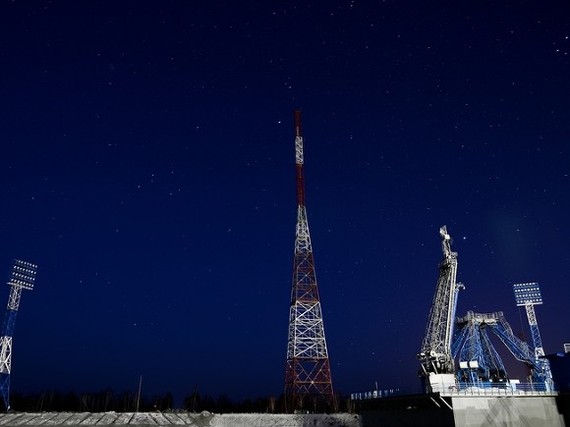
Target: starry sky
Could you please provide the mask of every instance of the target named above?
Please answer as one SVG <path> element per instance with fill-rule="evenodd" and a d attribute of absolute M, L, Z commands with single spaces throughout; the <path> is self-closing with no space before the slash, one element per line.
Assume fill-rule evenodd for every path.
<path fill-rule="evenodd" d="M 439 226 L 446 224 L 459 258 L 458 278 L 467 287 L 459 296 L 458 313 L 503 311 L 516 333 L 530 334 L 512 293 L 512 283 L 539 281 L 545 304 L 536 308 L 546 353 L 559 352 L 570 337 L 568 328 L 570 207 L 570 4 L 566 1 L 358 1 L 92 1 L 5 1 L 0 4 L 0 267 L 7 277 L 14 257 L 39 264 L 35 291 L 24 291 L 14 335 L 12 390 L 27 392 L 46 390 L 135 390 L 142 374 L 144 394 L 172 392 L 178 401 L 193 391 L 236 398 L 278 395 L 283 391 L 296 213 L 293 110 L 302 109 L 305 144 L 306 199 L 334 385 L 341 394 L 379 388 L 418 387 L 416 352 L 420 349 L 442 256 Z M 9 298 L 7 285 L 0 295 L 0 305 Z"/>

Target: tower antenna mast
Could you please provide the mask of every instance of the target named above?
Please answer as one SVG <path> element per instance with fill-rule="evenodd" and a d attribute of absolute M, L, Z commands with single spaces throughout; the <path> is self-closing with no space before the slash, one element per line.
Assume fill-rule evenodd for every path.
<path fill-rule="evenodd" d="M 7 284 L 11 286 L 2 332 L 0 339 L 0 391 L 2 395 L 5 411 L 10 410 L 10 380 L 11 368 L 12 340 L 17 313 L 20 302 L 22 289 L 33 290 L 37 270 L 37 266 L 31 263 L 19 260 L 14 260 L 11 273 L 10 278 Z"/>
<path fill-rule="evenodd" d="M 287 356 L 285 378 L 285 400 L 288 411 L 300 409 L 311 402 L 315 411 L 321 408 L 330 411 L 336 409 L 332 383 L 330 365 L 323 323 L 322 312 L 315 271 L 314 260 L 305 204 L 305 194 L 303 168 L 304 164 L 303 141 L 300 111 L 294 111 L 297 200 L 297 218 L 293 270 L 292 290 L 289 321 Z"/>

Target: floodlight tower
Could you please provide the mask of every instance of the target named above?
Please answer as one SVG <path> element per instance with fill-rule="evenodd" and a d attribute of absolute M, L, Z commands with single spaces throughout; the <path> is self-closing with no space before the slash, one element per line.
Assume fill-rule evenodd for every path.
<path fill-rule="evenodd" d="M 302 408 L 304 404 L 313 403 L 313 409 L 336 410 L 332 384 L 331 373 L 315 270 L 313 252 L 306 211 L 303 168 L 304 163 L 303 142 L 300 111 L 294 111 L 295 135 L 297 200 L 297 219 L 294 258 L 292 291 L 289 320 L 287 355 L 285 378 L 285 399 L 288 411 Z M 306 403 L 307 399 L 313 399 Z"/>
<path fill-rule="evenodd" d="M 14 260 L 11 273 L 10 278 L 7 284 L 11 286 L 2 332 L 0 339 L 0 390 L 3 399 L 4 407 L 6 411 L 10 409 L 9 397 L 10 391 L 11 357 L 12 351 L 12 338 L 18 309 L 20 302 L 22 289 L 33 290 L 37 270 L 37 266 L 31 263 L 19 260 Z"/>
<path fill-rule="evenodd" d="M 524 306 L 526 311 L 534 347 L 534 354 L 537 364 L 543 368 L 543 376 L 545 383 L 549 384 L 553 381 L 548 360 L 542 357 L 545 354 L 535 312 L 534 305 L 539 305 L 543 303 L 539 284 L 535 282 L 530 283 L 524 283 L 514 284 L 513 287 L 517 306 Z"/>

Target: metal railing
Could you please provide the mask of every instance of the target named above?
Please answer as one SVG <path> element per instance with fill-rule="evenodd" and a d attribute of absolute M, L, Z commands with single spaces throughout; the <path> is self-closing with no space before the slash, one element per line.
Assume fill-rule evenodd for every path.
<path fill-rule="evenodd" d="M 542 383 L 529 383 L 509 382 L 497 383 L 487 382 L 465 383 L 457 383 L 457 385 L 438 390 L 441 395 L 462 396 L 520 396 L 543 395 L 556 395 L 558 394 L 555 388 L 552 384 Z"/>
<path fill-rule="evenodd" d="M 432 390 L 443 396 L 537 396 L 541 395 L 546 396 L 556 396 L 558 393 L 553 385 L 545 383 L 532 383 L 506 382 L 500 383 L 482 382 L 470 383 L 462 382 L 452 386 L 442 387 Z M 414 390 L 407 388 L 391 388 L 387 389 L 353 393 L 350 396 L 351 400 L 365 400 L 416 394 L 422 394 Z"/>
<path fill-rule="evenodd" d="M 397 396 L 411 395 L 416 394 L 420 394 L 419 390 L 413 390 L 409 388 L 392 388 L 388 389 L 385 389 L 362 392 L 351 393 L 351 400 L 364 400 L 382 398 Z"/>

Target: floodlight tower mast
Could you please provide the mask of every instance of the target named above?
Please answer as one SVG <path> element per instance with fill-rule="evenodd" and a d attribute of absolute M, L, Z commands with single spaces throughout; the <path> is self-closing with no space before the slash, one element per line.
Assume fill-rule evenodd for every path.
<path fill-rule="evenodd" d="M 11 286 L 2 332 L 0 339 L 0 390 L 3 399 L 4 407 L 6 411 L 10 409 L 9 397 L 10 393 L 11 358 L 12 352 L 12 340 L 17 313 L 20 302 L 22 289 L 33 290 L 37 270 L 37 266 L 31 263 L 19 260 L 14 260 L 11 273 L 10 278 L 7 284 Z"/>
<path fill-rule="evenodd" d="M 542 342 L 535 311 L 534 305 L 539 305 L 543 303 L 539 284 L 535 282 L 529 283 L 513 284 L 514 295 L 515 294 L 516 305 L 525 307 L 534 347 L 534 354 L 537 365 L 542 367 L 544 379 L 545 383 L 549 384 L 553 381 L 548 360 L 540 357 L 545 355 Z"/>
<path fill-rule="evenodd" d="M 317 284 L 312 247 L 305 204 L 303 139 L 301 125 L 301 111 L 294 111 L 295 133 L 296 174 L 297 198 L 297 217 L 291 301 L 289 319 L 287 355 L 285 375 L 285 399 L 288 411 L 300 409 L 306 404 L 313 403 L 313 410 L 336 410 L 333 391 L 329 358 L 325 336 L 321 306 Z"/>
<path fill-rule="evenodd" d="M 420 374 L 426 381 L 426 388 L 430 391 L 436 391 L 437 385 L 450 386 L 455 383 L 454 370 L 454 363 L 451 347 L 454 329 L 455 315 L 457 303 L 458 291 L 463 288 L 462 284 L 456 282 L 457 270 L 457 253 L 451 250 L 451 238 L 444 224 L 439 230 L 442 242 L 443 259 L 439 265 L 439 275 L 437 284 L 420 353 L 418 355 L 421 367 Z"/>

